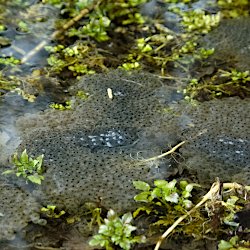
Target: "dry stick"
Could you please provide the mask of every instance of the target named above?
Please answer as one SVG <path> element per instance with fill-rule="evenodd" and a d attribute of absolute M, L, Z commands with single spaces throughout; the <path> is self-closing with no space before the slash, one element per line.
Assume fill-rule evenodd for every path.
<path fill-rule="evenodd" d="M 160 155 L 150 158 L 143 160 L 142 161 L 142 162 L 146 162 L 156 160 L 166 156 L 172 153 L 181 146 L 185 143 L 187 142 L 185 141 L 183 141 L 181 142 L 175 146 L 170 150 Z"/>
<path fill-rule="evenodd" d="M 80 11 L 79 15 L 78 15 L 70 20 L 65 24 L 63 25 L 62 29 L 59 30 L 52 33 L 52 34 L 48 40 L 44 40 L 42 41 L 34 48 L 21 59 L 21 64 L 25 63 L 32 57 L 47 45 L 49 41 L 54 39 L 68 29 L 82 18 L 98 5 L 100 3 L 96 3 L 98 4 L 95 4 L 89 8 L 86 8 Z"/>
<path fill-rule="evenodd" d="M 220 183 L 218 179 L 212 186 L 208 193 L 204 196 L 203 197 L 201 201 L 194 207 L 184 215 L 179 218 L 175 221 L 173 225 L 167 229 L 163 235 L 161 236 L 156 245 L 154 249 L 154 250 L 158 250 L 162 242 L 177 226 L 187 217 L 198 208 L 202 205 L 208 200 L 211 199 L 217 195 L 218 195 L 220 188 Z"/>

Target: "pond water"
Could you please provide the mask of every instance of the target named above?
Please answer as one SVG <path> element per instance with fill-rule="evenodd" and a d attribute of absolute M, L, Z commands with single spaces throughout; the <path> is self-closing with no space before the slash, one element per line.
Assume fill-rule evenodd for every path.
<path fill-rule="evenodd" d="M 61 78 L 46 70 L 48 53 L 43 49 L 36 53 L 25 63 L 17 67 L 14 73 L 12 68 L 3 68 L 4 75 L 14 75 L 19 83 L 19 91 L 4 91 L 4 95 L 0 96 L 0 173 L 9 169 L 12 164 L 10 159 L 14 152 L 22 153 L 26 148 L 29 155 L 34 158 L 44 153 L 44 179 L 41 185 L 35 185 L 13 175 L 0 175 L 0 249 L 93 249 L 87 243 L 92 233 L 88 227 L 90 218 L 88 206 L 101 207 L 105 210 L 113 209 L 119 213 L 131 211 L 139 205 L 132 199 L 137 193 L 132 184 L 134 180 L 145 181 L 152 184 L 155 179 L 170 179 L 176 176 L 180 178 L 183 173 L 190 178 L 195 175 L 195 181 L 207 187 L 218 177 L 222 181 L 229 182 L 234 181 L 250 185 L 250 114 L 250 103 L 249 98 L 230 97 L 193 104 L 184 100 L 184 96 L 180 92 L 183 82 L 143 71 L 131 73 L 112 69 L 107 73 L 94 74 L 93 76 L 83 76 L 77 80 L 67 78 L 67 74 Z M 49 41 L 60 13 L 57 8 L 34 1 L 30 1 L 18 11 L 15 6 L 7 6 L 8 10 L 5 15 L 12 13 L 25 19 L 30 28 L 28 32 L 15 27 L 15 21 L 8 20 L 5 25 L 7 29 L 0 34 L 12 41 L 10 44 L 0 48 L 1 56 L 21 58 L 42 41 L 46 41 L 46 45 L 52 45 L 55 41 Z M 228 57 L 234 59 L 239 70 L 248 70 L 250 67 L 248 42 L 250 38 L 250 18 L 243 18 L 238 20 L 226 20 L 218 29 L 201 38 L 200 43 L 209 48 L 212 44 L 216 51 L 210 60 L 220 60 L 231 67 Z M 164 16 L 165 26 L 175 32 L 181 33 L 183 29 L 178 18 L 158 1 L 150 1 L 142 7 L 141 14 L 153 17 L 160 15 Z M 60 218 L 56 221 L 41 214 L 40 208 L 55 204 L 58 211 L 66 211 L 66 217 L 72 219 L 74 223 L 66 223 Z M 198 74 L 207 76 L 208 66 L 192 64 L 190 71 L 168 68 L 177 77 L 184 78 L 189 76 L 197 69 Z M 182 141 L 186 142 L 174 155 L 151 161 L 144 160 L 164 153 Z M 60 111 L 48 107 L 53 102 L 63 103 L 70 98 L 72 109 Z M 196 1 L 190 8 L 200 8 L 215 11 L 207 1 Z M 189 7 L 180 3 L 179 7 L 184 11 L 188 11 Z M 81 92 L 87 93 L 85 98 L 78 97 Z M 35 96 L 35 102 L 27 101 L 31 96 Z M 222 38 L 227 43 L 223 44 L 219 43 Z M 206 249 L 204 245 L 194 249 Z M 107 92 L 111 90 L 112 96 Z"/>

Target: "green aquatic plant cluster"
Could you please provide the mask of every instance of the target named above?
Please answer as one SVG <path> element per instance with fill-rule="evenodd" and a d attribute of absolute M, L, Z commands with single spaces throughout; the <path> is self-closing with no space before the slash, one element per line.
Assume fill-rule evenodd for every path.
<path fill-rule="evenodd" d="M 220 21 L 220 13 L 214 14 L 209 14 L 202 10 L 188 11 L 183 11 L 178 8 L 170 8 L 169 10 L 178 15 L 182 21 L 180 23 L 185 30 L 181 33 L 176 33 L 169 29 L 159 24 L 154 25 L 156 26 L 155 31 L 150 33 L 145 37 L 136 39 L 135 44 L 130 51 L 130 52 L 121 67 L 127 70 L 142 68 L 147 65 L 153 65 L 160 69 L 162 74 L 165 75 L 165 70 L 169 63 L 174 63 L 175 67 L 186 67 L 192 64 L 196 61 L 201 61 L 207 58 L 214 53 L 214 48 L 207 49 L 199 47 L 198 40 L 200 36 L 209 32 L 214 28 L 217 27 Z"/>
<path fill-rule="evenodd" d="M 109 210 L 107 214 L 107 218 L 104 219 L 104 224 L 101 224 L 99 228 L 98 234 L 94 235 L 89 244 L 92 246 L 99 246 L 103 247 L 107 250 L 113 250 L 115 246 L 119 246 L 121 249 L 128 250 L 136 243 L 140 243 L 145 242 L 145 236 L 134 236 L 133 233 L 137 228 L 131 224 L 133 219 L 132 214 L 128 213 L 124 214 L 121 218 L 112 210 Z"/>
<path fill-rule="evenodd" d="M 20 60 L 12 56 L 10 57 L 1 57 L 0 60 L 0 65 L 3 64 L 1 65 L 10 66 L 14 66 L 20 64 Z"/>
<path fill-rule="evenodd" d="M 249 9 L 250 5 L 249 0 L 218 0 L 217 3 L 221 10 L 222 15 L 226 17 L 227 18 L 236 18 L 242 16 L 249 16 Z"/>
<path fill-rule="evenodd" d="M 97 42 L 103 42 L 109 40 L 110 38 L 107 33 L 107 29 L 110 27 L 111 21 L 108 17 L 100 15 L 99 17 L 92 18 L 88 24 L 83 26 L 82 27 L 77 29 L 75 28 L 70 29 L 68 33 L 69 37 L 74 36 L 76 36 L 80 38 L 85 38 L 90 37 L 94 38 Z"/>
<path fill-rule="evenodd" d="M 238 236 L 233 236 L 229 241 L 221 240 L 218 246 L 218 250 L 249 250 L 250 246 L 250 242 L 244 240 L 240 241 Z"/>
<path fill-rule="evenodd" d="M 188 199 L 192 196 L 191 193 L 194 187 L 198 187 L 199 185 L 194 183 L 188 184 L 188 181 L 182 181 L 179 183 L 179 187 L 177 187 L 177 181 L 173 180 L 169 182 L 165 180 L 155 180 L 154 183 L 155 188 L 151 188 L 149 184 L 145 182 L 139 181 L 134 181 L 133 184 L 137 190 L 141 190 L 142 192 L 134 197 L 134 200 L 138 202 L 144 202 L 149 204 L 153 201 L 160 206 L 164 205 L 168 206 L 168 203 L 174 203 L 179 205 L 178 209 L 182 207 L 185 209 L 190 209 L 192 206 L 192 201 Z M 135 216 L 142 210 L 142 206 L 139 210 L 136 210 L 134 214 Z M 151 212 L 147 208 L 147 213 Z"/>
<path fill-rule="evenodd" d="M 105 70 L 110 65 L 109 60 L 111 60 L 113 65 L 128 70 L 141 69 L 150 67 L 160 71 L 162 75 L 166 75 L 166 68 L 173 63 L 175 67 L 180 67 L 186 71 L 194 62 L 205 60 L 215 52 L 213 48 L 206 49 L 199 46 L 198 40 L 200 36 L 206 34 L 219 25 L 221 18 L 226 16 L 225 13 L 232 10 L 241 15 L 241 10 L 246 9 L 249 4 L 245 1 L 218 1 L 217 5 L 222 11 L 215 14 L 199 9 L 183 10 L 173 4 L 177 3 L 189 6 L 193 1 L 165 1 L 169 6 L 169 10 L 180 17 L 180 24 L 184 28 L 182 33 L 176 33 L 156 22 L 154 30 L 148 29 L 149 25 L 148 18 L 142 17 L 137 8 L 148 1 L 142 0 L 140 1 L 122 1 L 116 4 L 112 2 L 100 1 L 96 6 L 94 1 L 86 1 L 78 8 L 72 7 L 80 4 L 79 1 L 71 1 L 70 4 L 60 5 L 58 1 L 43 1 L 55 5 L 59 8 L 63 8 L 64 13 L 74 13 L 69 9 L 79 9 L 79 11 L 86 7 L 95 6 L 93 10 L 87 15 L 85 21 L 75 25 L 66 32 L 66 35 L 72 38 L 82 40 L 81 45 L 77 44 L 71 45 L 59 45 L 49 50 L 51 54 L 48 60 L 52 72 L 60 73 L 66 68 L 76 76 L 87 74 L 91 74 Z M 204 83 L 202 79 L 197 80 L 193 79 L 185 90 L 185 95 L 190 99 L 203 96 L 204 90 L 207 95 L 215 97 L 235 95 L 240 86 L 233 87 L 233 94 L 230 93 L 232 85 L 229 88 L 230 83 L 217 84 L 214 80 L 219 77 L 216 73 L 214 77 L 209 83 Z M 114 38 L 114 34 L 121 34 L 126 32 L 131 33 L 131 46 L 127 48 L 124 43 L 124 52 L 120 56 L 120 63 L 115 59 L 111 57 L 107 58 L 107 53 L 113 54 L 113 51 L 106 51 L 99 49 L 100 43 Z M 142 37 L 138 37 L 139 31 L 145 29 L 145 31 Z M 89 43 L 87 39 L 94 39 L 96 42 Z M 133 29 L 132 34 L 130 28 L 129 24 L 133 24 Z M 237 17 L 232 14 L 231 17 Z M 245 87 L 241 88 L 242 92 Z"/>
<path fill-rule="evenodd" d="M 64 1 L 60 0 L 42 0 L 42 3 L 45 4 L 49 4 L 54 6 L 59 9 L 60 9 L 61 13 L 67 16 L 73 17 L 79 14 L 82 9 L 86 8 L 92 4 L 93 4 L 94 1 L 92 0 L 68 0 Z"/>
<path fill-rule="evenodd" d="M 29 181 L 35 184 L 39 184 L 39 186 L 44 179 L 43 175 L 43 170 L 42 166 L 43 160 L 44 155 L 41 155 L 34 159 L 28 156 L 26 149 L 21 153 L 20 157 L 16 152 L 13 156 L 12 159 L 12 164 L 14 165 L 12 169 L 4 171 L 2 174 L 6 175 L 7 174 L 14 174 L 18 177 L 22 177 L 23 178 L 27 181 Z"/>
<path fill-rule="evenodd" d="M 27 23 L 23 21 L 19 21 L 18 24 L 18 29 L 19 31 L 24 33 L 29 32 L 29 28 Z"/>
<path fill-rule="evenodd" d="M 66 110 L 68 110 L 72 108 L 71 105 L 71 101 L 66 101 L 65 104 L 54 103 L 50 104 L 50 108 L 56 109 L 61 111 Z"/>
<path fill-rule="evenodd" d="M 4 76 L 2 72 L 0 70 L 0 96 L 6 92 L 9 91 L 14 90 L 17 86 L 18 84 L 15 78 L 16 77 L 8 77 Z"/>
<path fill-rule="evenodd" d="M 93 69 L 97 65 L 102 65 L 102 58 L 100 55 L 96 55 L 93 50 L 90 46 L 84 45 L 84 43 L 76 44 L 72 46 L 66 48 L 62 45 L 58 45 L 54 47 L 48 46 L 46 47 L 47 51 L 52 53 L 48 59 L 48 63 L 50 66 L 50 71 L 57 73 L 59 73 L 65 69 L 67 69 L 72 72 L 74 76 L 85 74 L 93 74 L 96 72 L 92 69 L 89 69 L 90 64 Z"/>
<path fill-rule="evenodd" d="M 128 46 L 124 43 L 124 52 L 120 56 L 120 62 L 115 62 L 115 66 L 129 70 L 143 68 L 150 64 L 157 70 L 158 67 L 164 75 L 165 67 L 169 62 L 178 61 L 178 63 L 193 63 L 194 60 L 201 60 L 208 57 L 212 52 L 213 49 L 198 48 L 196 41 L 198 39 L 198 35 L 206 33 L 218 25 L 220 18 L 219 13 L 214 15 L 206 13 L 200 10 L 190 11 L 182 11 L 179 9 L 169 9 L 183 18 L 181 23 L 185 29 L 185 34 L 178 34 L 164 27 L 159 23 L 156 24 L 156 31 L 152 32 L 149 27 L 146 19 L 139 12 L 139 6 L 147 2 L 146 0 L 139 0 L 137 1 L 121 1 L 117 3 L 106 1 L 100 1 L 97 5 L 93 2 L 84 5 L 89 7 L 94 6 L 94 9 L 86 17 L 86 21 L 78 23 L 64 33 L 69 37 L 82 40 L 81 44 L 67 45 L 60 45 L 48 48 L 50 54 L 48 61 L 52 71 L 59 73 L 66 68 L 72 72 L 76 76 L 93 73 L 105 70 L 111 60 L 116 61 L 118 59 L 110 57 L 108 59 L 106 53 L 115 54 L 112 50 L 105 51 L 98 48 L 101 46 L 100 42 L 104 42 L 111 39 L 115 39 L 124 33 L 131 33 L 128 37 L 132 46 Z M 43 2 L 53 4 L 61 8 L 72 8 L 72 5 L 58 6 L 57 1 L 45 1 Z M 139 34 L 144 28 L 146 31 L 143 37 L 138 37 L 137 33 Z M 191 1 L 180 1 L 184 4 L 189 4 Z M 89 39 L 94 39 L 96 42 L 88 42 Z M 84 48 L 75 48 L 81 45 Z M 70 55 L 67 54 L 70 50 Z"/>
<path fill-rule="evenodd" d="M 100 49 L 100 43 L 110 40 L 114 32 L 114 27 L 124 29 L 124 32 L 134 25 L 139 32 L 139 26 L 145 22 L 138 10 L 138 6 L 147 1 L 143 0 L 139 0 L 135 1 L 129 0 L 131 1 L 121 1 L 118 3 L 107 1 L 101 1 L 97 3 L 93 1 L 86 1 L 79 9 L 79 11 L 87 7 L 90 9 L 95 8 L 87 14 L 84 21 L 77 23 L 63 33 L 72 40 L 81 42 L 71 45 L 58 45 L 54 47 L 47 47 L 47 49 L 50 53 L 48 60 L 51 72 L 59 73 L 66 69 L 72 72 L 74 76 L 78 76 L 87 74 L 91 74 L 105 70 L 109 59 L 107 57 L 110 52 Z M 74 4 L 77 5 L 79 1 L 74 1 L 68 4 L 68 2 L 64 5 L 58 5 L 57 1 L 44 1 L 44 3 L 53 4 L 59 8 L 62 8 L 63 13 L 72 13 L 71 8 L 75 9 Z"/>
<path fill-rule="evenodd" d="M 167 10 L 178 16 L 181 32 L 176 32 L 163 25 L 163 19 L 156 19 L 142 16 L 140 9 L 148 0 L 131 0 L 127 1 L 121 0 L 117 2 L 104 0 L 99 1 L 87 0 L 68 0 L 64 1 L 52 0 L 43 0 L 42 2 L 45 6 L 52 5 L 60 10 L 60 17 L 57 21 L 56 27 L 57 31 L 63 31 L 57 36 L 53 37 L 52 41 L 58 38 L 58 45 L 46 47 L 49 54 L 47 71 L 52 75 L 58 75 L 59 77 L 70 76 L 78 77 L 82 75 L 105 71 L 109 68 L 115 68 L 119 67 L 128 70 L 148 69 L 159 72 L 163 75 L 167 75 L 168 67 L 179 67 L 187 72 L 194 62 L 205 60 L 214 53 L 214 49 L 200 47 L 198 40 L 202 36 L 218 26 L 221 19 L 227 17 L 227 11 L 230 12 L 231 17 L 242 16 L 248 8 L 249 4 L 246 0 L 237 1 L 221 0 L 214 3 L 213 7 L 219 7 L 220 11 L 215 14 L 204 10 L 191 8 L 194 1 L 186 0 L 166 0 L 162 3 Z M 11 57 L 9 58 L 0 58 L 0 64 L 7 66 L 13 66 L 20 63 L 20 60 Z M 16 25 L 23 32 L 27 32 L 29 28 L 26 21 L 18 19 Z M 80 19 L 76 17 L 87 9 Z M 1 22 L 2 29 L 5 29 L 5 23 Z M 186 94 L 194 95 L 188 90 Z M 112 45 L 118 43 L 119 48 Z M 0 39 L 5 39 L 4 34 Z M 198 80 L 198 85 L 203 81 Z M 19 0 L 16 4 L 21 4 Z M 68 25 L 71 21 L 73 25 Z M 232 14 L 234 12 L 238 14 Z"/>
<path fill-rule="evenodd" d="M 164 0 L 165 3 L 185 3 L 183 4 L 189 3 L 194 1 L 192 0 Z"/>
<path fill-rule="evenodd" d="M 224 97 L 235 96 L 246 97 L 250 95 L 250 78 L 249 71 L 239 71 L 235 69 L 227 70 L 223 70 L 219 69 L 210 79 L 192 79 L 188 85 L 184 90 L 184 94 L 186 95 L 186 99 L 190 100 L 191 99 L 203 100 L 207 100 L 220 97 Z"/>
<path fill-rule="evenodd" d="M 189 183 L 184 180 L 177 183 L 177 180 L 173 180 L 169 182 L 165 180 L 154 180 L 154 187 L 152 187 L 147 183 L 140 181 L 134 181 L 133 183 L 136 189 L 142 191 L 142 192 L 135 196 L 134 200 L 141 204 L 138 209 L 133 212 L 134 217 L 140 216 L 145 213 L 148 216 L 157 216 L 157 220 L 151 225 L 153 229 L 154 228 L 171 226 L 177 218 L 182 216 L 195 205 L 192 200 L 192 191 L 194 191 L 194 188 L 201 187 L 197 184 L 193 183 Z M 181 229 L 177 230 L 179 233 L 190 234 L 191 230 L 191 227 L 193 227 L 193 234 L 197 236 L 201 234 L 201 225 L 198 224 L 203 220 L 201 213 L 197 212 L 192 219 L 190 218 L 183 224 Z"/>
<path fill-rule="evenodd" d="M 201 240 L 205 238 L 213 240 L 218 239 L 218 250 L 244 250 L 249 248 L 249 241 L 239 238 L 244 230 L 238 231 L 239 225 L 234 219 L 236 213 L 243 210 L 248 203 L 250 187 L 232 183 L 221 184 L 218 182 L 213 185 L 208 193 L 201 198 L 197 198 L 204 192 L 202 187 L 195 183 L 189 183 L 184 180 L 179 181 L 175 180 L 170 181 L 162 180 L 155 180 L 153 188 L 148 183 L 141 181 L 134 181 L 133 183 L 136 189 L 140 191 L 133 199 L 139 203 L 143 203 L 133 213 L 133 218 L 147 220 L 154 219 L 144 237 L 142 236 L 136 236 L 136 241 L 131 237 L 131 233 L 136 230 L 136 227 L 131 225 L 132 217 L 132 213 L 127 213 L 120 218 L 114 211 L 110 210 L 106 219 L 104 219 L 104 223 L 99 224 L 99 229 L 98 234 L 94 235 L 89 244 L 93 246 L 100 246 L 106 249 L 113 249 L 113 245 L 118 245 L 123 249 L 129 249 L 135 243 L 145 243 L 147 238 L 151 238 L 154 234 L 158 234 L 165 228 L 172 227 L 179 219 L 179 223 L 172 229 L 172 238 L 182 236 L 183 239 L 195 238 L 197 240 Z M 233 231 L 236 236 L 227 241 L 219 239 L 227 238 Z M 127 244 L 120 244 L 123 240 Z M 197 203 L 201 199 L 201 202 Z"/>
<path fill-rule="evenodd" d="M 211 31 L 214 27 L 217 27 L 220 22 L 220 12 L 216 14 L 206 14 L 206 12 L 202 10 L 198 9 L 196 10 L 184 12 L 180 12 L 178 11 L 181 16 L 182 16 L 182 20 L 181 22 L 187 32 L 194 34 L 198 33 L 199 34 L 206 34 Z"/>
<path fill-rule="evenodd" d="M 59 211 L 57 214 L 56 210 L 56 206 L 54 205 L 47 205 L 46 207 L 42 207 L 40 210 L 42 214 L 43 214 L 47 217 L 53 219 L 57 219 L 59 218 L 66 213 L 64 210 Z"/>

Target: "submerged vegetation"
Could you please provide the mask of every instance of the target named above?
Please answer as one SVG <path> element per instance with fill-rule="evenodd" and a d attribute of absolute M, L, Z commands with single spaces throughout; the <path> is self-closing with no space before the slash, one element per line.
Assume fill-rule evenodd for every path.
<path fill-rule="evenodd" d="M 12 169 L 4 171 L 2 174 L 6 175 L 7 174 L 14 174 L 18 177 L 22 177 L 27 181 L 29 181 L 35 184 L 41 184 L 42 180 L 44 180 L 44 178 L 42 174 L 43 172 L 42 164 L 44 155 L 41 155 L 34 159 L 28 156 L 26 149 L 21 153 L 20 158 L 17 153 L 14 154 L 12 158 L 12 164 L 14 165 Z"/>

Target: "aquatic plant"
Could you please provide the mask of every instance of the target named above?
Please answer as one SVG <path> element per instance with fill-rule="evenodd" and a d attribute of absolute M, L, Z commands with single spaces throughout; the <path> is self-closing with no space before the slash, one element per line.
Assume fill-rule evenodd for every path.
<path fill-rule="evenodd" d="M 132 245 L 136 243 L 141 243 L 145 241 L 145 236 L 132 236 L 132 232 L 136 230 L 136 227 L 131 225 L 133 218 L 131 213 L 127 213 L 122 216 L 122 218 L 118 217 L 118 216 L 113 210 L 109 210 L 107 214 L 107 218 L 104 220 L 104 224 L 100 225 L 99 229 L 98 234 L 94 235 L 92 239 L 90 240 L 89 244 L 92 246 L 98 246 L 105 247 L 106 250 L 110 250 L 114 249 L 113 246 L 118 246 L 125 250 L 131 249 Z"/>
<path fill-rule="evenodd" d="M 130 1 L 120 1 L 119 4 L 107 1 L 101 1 L 96 3 L 92 1 L 78 2 L 80 1 L 66 1 L 64 5 L 57 1 L 48 0 L 43 3 L 48 3 L 60 8 L 62 13 L 67 17 L 67 13 L 71 18 L 73 12 L 76 15 L 85 8 L 89 8 L 84 17 L 84 21 L 79 21 L 78 17 L 69 21 L 70 25 L 66 24 L 64 19 L 61 25 L 69 27 L 63 31 L 64 35 L 71 37 L 75 41 L 78 39 L 82 40 L 80 44 L 85 46 L 83 49 L 76 49 L 77 53 L 66 53 L 80 45 L 59 45 L 64 47 L 59 50 L 51 47 L 48 62 L 51 67 L 49 70 L 56 73 L 62 72 L 65 68 L 73 72 L 74 77 L 86 74 L 91 74 L 96 72 L 106 70 L 106 65 L 112 64 L 117 58 L 108 57 L 100 42 L 104 42 L 112 38 L 116 39 L 123 33 L 132 33 L 129 37 L 132 46 L 124 45 L 123 54 L 120 53 L 120 62 L 114 63 L 119 67 L 128 70 L 138 69 L 148 65 L 154 66 L 157 70 L 159 66 L 163 75 L 168 62 L 178 61 L 175 66 L 181 66 L 180 64 L 188 64 L 193 63 L 196 59 L 201 60 L 206 58 L 213 53 L 212 49 L 198 48 L 196 41 L 198 37 L 194 36 L 206 33 L 218 25 L 220 20 L 219 13 L 215 15 L 211 15 L 201 10 L 189 11 L 183 11 L 177 8 L 171 8 L 168 10 L 176 13 L 183 19 L 181 23 L 186 29 L 184 34 L 178 34 L 165 27 L 161 27 L 160 23 L 156 23 L 157 30 L 152 32 L 147 23 L 145 26 L 145 20 L 139 12 L 139 5 L 147 2 L 146 0 Z M 189 5 L 191 1 L 167 1 L 165 2 L 180 3 Z M 138 38 L 138 33 L 145 29 L 146 31 L 143 37 Z M 112 49 L 108 49 L 109 55 L 116 54 Z M 90 43 L 91 38 L 95 40 Z M 57 26 L 60 27 L 60 21 Z"/>
<path fill-rule="evenodd" d="M 135 196 L 134 201 L 146 203 L 146 206 L 140 206 L 135 212 L 134 210 L 133 216 L 136 217 L 140 212 L 145 211 L 147 214 L 154 213 L 158 214 L 156 207 L 165 207 L 167 216 L 160 216 L 158 221 L 154 225 L 161 225 L 161 224 L 166 226 L 171 224 L 174 217 L 178 217 L 193 206 L 192 201 L 188 198 L 192 197 L 191 193 L 194 187 L 199 187 L 199 185 L 194 183 L 189 183 L 186 181 L 180 181 L 177 186 L 177 181 L 173 180 L 169 182 L 165 180 L 155 180 L 153 189 L 148 183 L 140 181 L 134 181 L 133 184 L 136 189 L 142 191 L 142 192 Z"/>
<path fill-rule="evenodd" d="M 15 79 L 17 78 L 12 76 L 6 77 L 2 72 L 1 70 L 0 72 L 0 95 L 3 94 L 8 91 L 13 90 L 17 87 L 18 83 L 17 79 Z"/>
<path fill-rule="evenodd" d="M 101 16 L 94 16 L 96 17 L 90 19 L 90 22 L 86 25 L 82 26 L 80 29 L 72 28 L 69 30 L 68 35 L 69 37 L 74 36 L 76 36 L 80 38 L 87 37 L 91 37 L 95 39 L 95 40 L 99 42 L 103 42 L 109 40 L 110 38 L 107 33 L 107 29 L 108 29 L 111 23 L 111 21 L 108 17 L 100 15 Z"/>
<path fill-rule="evenodd" d="M 164 0 L 165 3 L 186 3 L 184 4 L 192 2 L 194 0 Z"/>
<path fill-rule="evenodd" d="M 134 217 L 138 217 L 138 215 L 150 216 L 154 216 L 155 222 L 151 224 L 150 229 L 151 232 L 159 230 L 164 226 L 168 226 L 169 227 L 158 241 L 155 249 L 159 249 L 161 243 L 170 233 L 174 234 L 172 238 L 177 234 L 182 234 L 186 237 L 194 237 L 197 239 L 202 239 L 206 235 L 219 238 L 225 236 L 226 233 L 230 233 L 232 230 L 236 231 L 239 224 L 234 221 L 235 214 L 243 209 L 247 202 L 249 187 L 233 183 L 228 183 L 222 184 L 222 188 L 220 190 L 220 184 L 218 181 L 214 183 L 208 193 L 204 195 L 200 202 L 195 205 L 195 196 L 191 194 L 194 187 L 202 187 L 194 183 L 187 184 L 189 183 L 186 181 L 180 181 L 179 183 L 175 180 L 168 182 L 165 180 L 157 180 L 153 183 L 155 187 L 152 187 L 147 183 L 140 181 L 134 181 L 133 183 L 136 189 L 143 191 L 133 198 L 138 202 L 146 203 L 144 205 L 139 207 L 133 214 Z M 205 211 L 200 208 L 203 206 L 205 207 Z M 223 227 L 222 231 L 219 230 Z M 220 192 L 222 196 L 219 195 Z"/>
<path fill-rule="evenodd" d="M 19 21 L 18 24 L 18 30 L 21 32 L 25 33 L 29 31 L 29 28 L 27 23 L 23 21 Z"/>
<path fill-rule="evenodd" d="M 232 236 L 229 241 L 221 240 L 219 244 L 218 245 L 218 250 L 249 250 L 250 246 L 250 242 L 249 241 L 239 240 L 239 237 L 237 236 Z"/>
<path fill-rule="evenodd" d="M 6 26 L 0 23 L 0 31 L 2 31 L 6 30 Z"/>
<path fill-rule="evenodd" d="M 220 18 L 220 13 L 214 14 L 216 15 L 207 14 L 202 10 L 198 9 L 196 10 L 185 12 L 179 12 L 182 17 L 182 21 L 181 22 L 187 32 L 191 32 L 193 34 L 197 33 L 206 34 L 219 24 L 221 17 Z"/>
<path fill-rule="evenodd" d="M 91 69 L 90 67 L 94 68 L 98 68 L 103 67 L 103 57 L 95 53 L 94 50 L 95 48 L 90 45 L 86 43 L 82 43 L 80 44 L 76 44 L 72 46 L 66 47 L 62 45 L 58 45 L 53 47 L 49 46 L 45 47 L 47 51 L 52 52 L 47 60 L 50 67 L 50 71 L 54 72 L 59 73 L 65 69 L 67 69 L 72 72 L 76 76 L 86 74 L 94 74 L 95 70 Z"/>
<path fill-rule="evenodd" d="M 183 91 L 186 96 L 187 100 L 195 99 L 200 100 L 207 100 L 220 97 L 234 96 L 238 96 L 245 97 L 250 95 L 250 76 L 249 71 L 239 71 L 235 69 L 225 70 L 219 69 L 209 80 L 205 79 L 191 79 L 188 85 Z"/>
<path fill-rule="evenodd" d="M 217 3 L 221 10 L 222 15 L 226 17 L 227 18 L 236 18 L 242 16 L 248 16 L 249 14 L 249 1 L 247 0 L 218 0 Z"/>
<path fill-rule="evenodd" d="M 28 156 L 26 149 L 21 153 L 20 158 L 17 153 L 14 154 L 12 158 L 12 162 L 14 165 L 12 169 L 4 171 L 2 174 L 6 175 L 7 174 L 14 174 L 18 177 L 22 177 L 28 181 L 28 180 L 33 183 L 38 184 L 40 185 L 42 180 L 44 180 L 44 178 L 42 174 L 43 172 L 42 166 L 43 160 L 44 155 L 41 155 L 34 159 Z"/>
<path fill-rule="evenodd" d="M 10 57 L 0 57 L 0 64 L 8 66 L 14 66 L 18 64 L 20 64 L 20 60 L 12 56 Z"/>
<path fill-rule="evenodd" d="M 46 217 L 54 219 L 58 219 L 59 218 L 66 213 L 64 210 L 62 210 L 57 213 L 56 213 L 55 209 L 56 211 L 56 206 L 54 205 L 47 205 L 46 207 L 42 207 L 40 210 L 42 214 L 43 213 L 45 216 L 46 214 Z"/>
<path fill-rule="evenodd" d="M 49 105 L 49 107 L 55 109 L 63 111 L 64 110 L 68 110 L 72 108 L 71 105 L 71 101 L 66 101 L 65 104 L 53 103 Z"/>
<path fill-rule="evenodd" d="M 96 7 L 86 15 L 86 21 L 77 23 L 64 32 L 67 36 L 72 38 L 75 40 L 79 39 L 82 40 L 80 43 L 72 45 L 58 45 L 54 47 L 47 47 L 47 50 L 51 53 L 48 59 L 48 63 L 51 67 L 49 71 L 59 73 L 65 68 L 73 72 L 74 77 L 86 74 L 92 74 L 96 72 L 105 70 L 104 61 L 108 61 L 106 54 L 105 56 L 98 50 L 100 42 L 104 42 L 110 39 L 110 26 L 117 27 L 127 27 L 132 24 L 140 26 L 139 25 L 144 23 L 144 19 L 138 11 L 138 6 L 147 0 L 138 0 L 136 1 L 122 1 L 118 4 L 107 1 L 101 1 L 96 4 L 92 1 L 87 1 L 80 7 L 75 7 L 81 2 L 77 1 L 66 1 L 65 5 L 61 5 L 56 1 L 44 1 L 44 3 L 50 3 L 63 10 L 64 13 L 73 13 L 72 9 L 82 9 L 87 7 L 89 8 L 94 5 Z M 134 65 L 127 65 L 127 68 L 139 68 L 136 64 Z M 93 41 L 89 41 L 90 37 L 99 43 Z M 100 50 L 100 51 L 104 52 L 106 51 Z"/>

